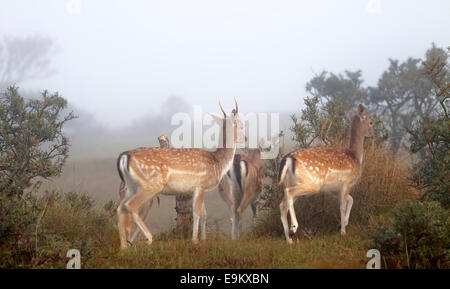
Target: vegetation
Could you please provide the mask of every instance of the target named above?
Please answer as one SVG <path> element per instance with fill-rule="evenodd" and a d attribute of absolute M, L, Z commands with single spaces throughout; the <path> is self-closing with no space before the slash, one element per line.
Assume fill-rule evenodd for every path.
<path fill-rule="evenodd" d="M 62 125 L 74 118 L 72 112 L 62 118 L 60 114 L 67 104 L 66 100 L 56 93 L 51 95 L 45 90 L 42 94 L 42 98 L 26 100 L 20 95 L 17 88 L 12 85 L 0 98 L 0 194 L 10 196 L 23 194 L 25 189 L 29 188 L 38 177 L 47 178 L 59 175 L 68 155 L 69 144 L 62 131 Z M 39 182 L 33 184 L 38 187 Z"/>
<path fill-rule="evenodd" d="M 345 146 L 348 142 L 348 130 L 349 122 L 346 114 L 357 99 L 370 103 L 376 101 L 388 105 L 382 111 L 383 119 L 373 115 L 377 137 L 365 144 L 362 178 L 352 193 L 355 201 L 350 220 L 350 229 L 355 230 L 364 240 L 372 240 L 369 247 L 380 249 L 387 267 L 430 268 L 448 268 L 450 236 L 448 222 L 449 190 L 449 135 L 448 102 L 450 86 L 448 81 L 450 77 L 447 63 L 448 55 L 434 45 L 426 54 L 426 58 L 421 67 L 419 59 L 411 59 L 400 65 L 392 59 L 390 69 L 384 73 L 377 88 L 363 89 L 360 72 L 346 72 L 345 76 L 323 73 L 307 84 L 307 90 L 314 95 L 305 99 L 305 106 L 299 118 L 292 114 L 293 125 L 291 129 L 297 148 L 307 148 L 311 146 Z M 294 204 L 299 223 L 298 238 L 312 240 L 333 233 L 339 221 L 338 201 L 325 195 L 315 195 L 301 198 Z M 271 162 L 268 177 L 273 180 L 264 187 L 262 198 L 269 202 L 268 209 L 257 221 L 252 232 L 257 236 L 280 237 L 283 233 L 279 222 L 280 216 L 278 206 L 283 195 L 282 189 L 276 185 L 277 163 Z M 412 158 L 406 151 L 400 151 L 400 140 L 391 140 L 396 137 L 401 129 L 410 134 L 410 153 L 419 153 L 414 169 L 410 169 Z M 416 118 L 406 118 L 401 112 L 417 111 Z M 407 128 L 400 120 L 410 123 L 415 120 L 415 129 Z M 386 109 L 399 110 L 390 115 L 386 113 Z M 380 111 L 380 105 L 372 106 L 373 111 Z M 441 203 L 423 202 L 418 200 L 434 200 Z M 342 94 L 351 96 L 342 101 Z M 386 121 L 386 114 L 392 118 Z M 405 136 L 402 131 L 401 140 Z M 408 258 L 404 260 L 405 252 Z"/>
<path fill-rule="evenodd" d="M 305 99 L 305 108 L 298 115 L 292 115 L 292 130 L 295 147 L 288 150 L 313 146 L 346 146 L 348 141 L 349 111 L 360 100 L 370 107 L 375 123 L 376 137 L 365 142 L 362 179 L 353 190 L 354 204 L 346 237 L 342 237 L 336 229 L 339 222 L 338 201 L 332 197 L 320 194 L 299 199 L 294 205 L 300 224 L 295 244 L 287 246 L 283 236 L 278 207 L 284 191 L 277 184 L 277 160 L 270 161 L 262 198 L 266 203 L 255 223 L 239 241 L 231 242 L 229 238 L 209 229 L 207 240 L 195 246 L 189 239 L 174 238 L 172 230 L 157 234 L 151 247 L 142 242 L 124 251 L 120 251 L 115 212 L 116 202 L 110 201 L 102 208 L 96 205 L 91 196 L 74 192 L 64 194 L 52 191 L 38 197 L 37 190 L 40 178 L 49 178 L 59 175 L 68 155 L 69 143 L 62 132 L 62 126 L 74 117 L 70 114 L 61 116 L 67 102 L 57 94 L 42 93 L 41 99 L 25 100 L 14 86 L 9 88 L 1 98 L 0 117 L 0 268 L 65 268 L 67 251 L 74 248 L 80 250 L 82 268 L 365 268 L 367 249 L 380 249 L 384 268 L 450 268 L 449 183 L 449 123 L 448 115 L 449 83 L 448 54 L 433 45 L 422 64 L 413 58 L 403 63 L 391 60 L 389 69 L 382 76 L 376 88 L 363 87 L 362 71 L 339 74 L 323 73 L 313 78 L 306 87 L 311 96 Z M 412 119 L 406 117 L 417 111 Z M 283 146 L 280 156 L 287 151 Z M 392 140 L 400 134 L 401 140 Z"/>
<path fill-rule="evenodd" d="M 95 208 L 93 200 L 85 194 L 69 193 L 63 195 L 55 193 L 49 193 L 44 197 L 38 198 L 29 193 L 26 202 L 12 198 L 2 197 L 0 205 L 2 209 L 0 215 L 1 233 L 0 246 L 0 268 L 64 268 L 68 260 L 65 256 L 68 250 L 74 248 L 79 249 L 83 257 L 88 259 L 110 242 L 116 234 L 115 223 L 114 219 L 108 211 Z"/>
<path fill-rule="evenodd" d="M 444 55 L 430 55 L 424 63 L 423 71 L 433 81 L 434 93 L 438 106 L 433 113 L 431 113 L 419 121 L 414 128 L 409 131 L 411 144 L 410 150 L 413 154 L 419 152 L 421 157 L 418 162 L 416 170 L 413 177 L 414 182 L 417 187 L 424 191 L 423 199 L 430 199 L 440 202 L 447 210 L 450 206 L 450 159 L 449 155 L 450 147 L 450 127 L 449 110 L 450 88 L 450 67 L 447 61 L 448 57 L 448 52 Z"/>
<path fill-rule="evenodd" d="M 371 235 L 373 239 L 373 246 L 383 252 L 384 260 L 387 266 L 397 268 L 450 268 L 450 254 L 450 215 L 449 211 L 441 207 L 439 203 L 432 202 L 404 201 L 397 206 L 388 214 L 382 216 L 375 221 L 376 225 L 374 231 Z"/>

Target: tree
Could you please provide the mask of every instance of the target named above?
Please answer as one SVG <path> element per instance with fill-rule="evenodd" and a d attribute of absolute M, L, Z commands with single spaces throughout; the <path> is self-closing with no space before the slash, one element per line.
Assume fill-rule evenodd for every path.
<path fill-rule="evenodd" d="M 60 115 L 67 105 L 67 101 L 57 93 L 51 94 L 46 91 L 43 92 L 40 99 L 34 99 L 26 100 L 20 95 L 17 87 L 11 86 L 0 97 L 0 194 L 10 196 L 15 195 L 22 196 L 25 189 L 34 184 L 40 184 L 34 181 L 39 177 L 48 178 L 60 175 L 63 166 L 68 155 L 69 142 L 62 132 L 62 128 L 64 124 L 75 117 L 72 112 L 64 116 Z"/>
<path fill-rule="evenodd" d="M 408 131 L 410 136 L 410 151 L 413 153 L 422 152 L 423 157 L 419 162 L 416 168 L 413 178 L 417 187 L 424 191 L 424 198 L 439 201 L 445 209 L 450 207 L 450 158 L 449 154 L 450 148 L 450 122 L 449 115 L 450 83 L 450 66 L 448 62 L 448 57 L 449 47 L 446 55 L 429 53 L 426 59 L 423 63 L 422 71 L 431 81 L 433 85 L 432 93 L 438 106 L 434 111 L 419 121 L 413 128 Z"/>
<path fill-rule="evenodd" d="M 350 134 L 348 128 L 350 124 L 350 120 L 347 114 L 349 109 L 345 108 L 340 99 L 336 97 L 331 99 L 321 98 L 317 96 L 312 97 L 308 97 L 304 100 L 305 104 L 305 108 L 301 110 L 300 119 L 295 114 L 290 116 L 294 124 L 290 128 L 293 135 L 293 140 L 297 143 L 300 148 L 307 148 L 313 146 L 346 146 Z M 373 116 L 374 124 L 374 128 L 377 135 L 376 142 L 383 142 L 388 138 L 388 132 L 377 115 Z"/>
<path fill-rule="evenodd" d="M 25 80 L 47 77 L 54 72 L 50 66 L 50 55 L 54 50 L 54 42 L 49 38 L 38 36 L 30 36 L 25 38 L 15 37 L 4 37 L 3 41 L 0 44 L 0 91 L 4 91 L 8 86 L 17 84 Z"/>
<path fill-rule="evenodd" d="M 344 75 L 340 74 L 329 73 L 325 70 L 321 74 L 317 75 L 306 84 L 306 91 L 310 93 L 311 95 L 327 101 L 332 101 L 339 100 L 345 109 L 349 110 L 356 107 L 357 104 L 366 102 L 368 90 L 362 86 L 363 82 L 361 69 L 354 72 L 346 71 L 345 70 Z"/>
<path fill-rule="evenodd" d="M 405 145 L 406 133 L 413 123 L 425 118 L 432 113 L 436 106 L 437 102 L 432 93 L 433 84 L 430 78 L 422 73 L 421 68 L 421 59 L 409 58 L 401 64 L 398 60 L 389 59 L 389 67 L 382 75 L 378 81 L 378 86 L 369 88 L 369 102 L 376 112 L 381 115 L 383 120 L 390 131 L 391 149 L 395 153 Z M 426 53 L 426 57 L 427 61 L 436 55 L 445 55 L 444 51 L 433 44 L 431 48 Z"/>

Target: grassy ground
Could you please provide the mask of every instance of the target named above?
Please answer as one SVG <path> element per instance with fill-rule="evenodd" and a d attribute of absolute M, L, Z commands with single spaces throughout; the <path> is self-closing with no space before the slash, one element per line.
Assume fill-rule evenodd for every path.
<path fill-rule="evenodd" d="M 119 241 L 114 216 L 110 224 L 114 227 L 112 235 L 108 240 L 102 240 L 102 246 L 98 246 L 95 250 L 90 247 L 88 256 L 83 256 L 83 249 L 81 251 L 83 268 L 364 268 L 366 261 L 365 255 L 367 242 L 356 227 L 353 233 L 350 227 L 348 235 L 342 238 L 338 232 L 319 234 L 311 240 L 302 237 L 298 243 L 288 246 L 283 238 L 270 236 L 256 237 L 248 235 L 234 242 L 229 238 L 230 229 L 229 218 L 226 205 L 220 198 L 217 192 L 213 191 L 208 194 L 205 201 L 208 212 L 208 239 L 195 246 L 189 239 L 173 239 L 165 233 L 171 226 L 175 217 L 174 198 L 162 196 L 160 207 L 154 205 L 147 220 L 148 227 L 156 234 L 153 244 L 149 245 L 143 241 L 124 251 L 119 250 Z M 96 161 L 72 161 L 68 163 L 62 176 L 46 186 L 42 189 L 56 189 L 63 192 L 74 191 L 83 191 L 96 201 L 99 207 L 109 199 L 117 200 L 119 181 L 114 170 L 115 160 L 98 160 Z M 244 231 L 248 232 L 251 225 L 250 209 L 247 209 L 244 220 Z M 65 217 L 59 214 L 52 221 L 50 215 L 46 217 L 50 224 Z M 63 261 L 53 264 L 56 268 L 64 265 Z M 66 254 L 65 248 L 61 252 L 62 257 Z"/>
<path fill-rule="evenodd" d="M 189 240 L 178 239 L 162 240 L 156 240 L 150 245 L 143 242 L 123 251 L 119 250 L 117 245 L 112 247 L 106 248 L 81 265 L 85 268 L 219 268 L 359 268 L 364 268 L 367 261 L 365 257 L 368 242 L 357 234 L 351 233 L 342 238 L 338 232 L 332 235 L 320 236 L 312 240 L 302 239 L 292 245 L 288 245 L 283 239 L 267 238 L 260 238 L 244 237 L 234 242 L 225 237 L 212 238 L 195 245 Z"/>
<path fill-rule="evenodd" d="M 365 254 L 373 242 L 367 233 L 371 218 L 390 210 L 401 200 L 414 198 L 417 192 L 409 186 L 409 170 L 401 161 L 393 159 L 382 149 L 374 149 L 367 155 L 361 183 L 353 190 L 354 204 L 346 236 L 342 237 L 336 229 L 339 219 L 338 201 L 331 197 L 317 195 L 296 201 L 296 209 L 299 222 L 298 241 L 289 247 L 282 236 L 282 228 L 278 209 L 260 214 L 255 224 L 251 226 L 250 209 L 246 209 L 243 230 L 246 234 L 239 240 L 231 242 L 228 208 L 215 190 L 206 195 L 205 202 L 208 211 L 207 240 L 195 245 L 188 239 L 173 238 L 169 232 L 175 216 L 174 198 L 162 196 L 160 208 L 154 204 L 146 223 L 154 235 L 154 241 L 150 246 L 143 241 L 125 250 L 120 250 L 115 210 L 103 210 L 102 205 L 110 200 L 118 200 L 119 179 L 115 170 L 115 160 L 98 160 L 72 161 L 68 163 L 62 176 L 43 186 L 43 190 L 48 189 L 60 192 L 84 192 L 95 201 L 95 206 L 84 206 L 85 202 L 81 197 L 63 198 L 48 205 L 45 215 L 36 226 L 36 216 L 31 219 L 27 233 L 21 233 L 4 244 L 0 251 L 0 268 L 65 268 L 67 261 L 66 254 L 69 249 L 80 249 L 82 268 L 365 268 L 368 259 Z"/>

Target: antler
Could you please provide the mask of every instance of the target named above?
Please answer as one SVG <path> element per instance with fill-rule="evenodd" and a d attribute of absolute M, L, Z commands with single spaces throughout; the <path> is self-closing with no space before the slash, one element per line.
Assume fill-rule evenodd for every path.
<path fill-rule="evenodd" d="M 225 118 L 227 116 L 226 113 L 223 108 L 219 99 L 219 105 L 221 110 L 224 115 Z"/>
<path fill-rule="evenodd" d="M 235 97 L 234 96 L 235 105 L 236 111 L 235 109 L 235 114 L 239 113 L 238 112 L 238 104 Z"/>

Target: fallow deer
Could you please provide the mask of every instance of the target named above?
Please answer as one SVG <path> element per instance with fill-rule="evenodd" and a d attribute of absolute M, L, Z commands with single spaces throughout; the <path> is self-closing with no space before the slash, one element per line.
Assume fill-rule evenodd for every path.
<path fill-rule="evenodd" d="M 117 210 L 121 248 L 127 248 L 127 217 L 131 216 L 133 221 L 144 234 L 147 239 L 148 243 L 152 243 L 152 234 L 139 215 L 140 208 L 145 202 L 158 194 L 172 195 L 177 194 L 193 194 L 193 226 L 192 239 L 194 243 L 198 242 L 199 221 L 201 225 L 201 239 L 206 239 L 206 210 L 204 204 L 205 193 L 215 188 L 232 165 L 237 143 L 242 143 L 244 138 L 243 131 L 243 125 L 238 116 L 238 106 L 235 99 L 235 109 L 228 116 L 219 102 L 224 118 L 212 115 L 220 127 L 219 144 L 223 145 L 212 152 L 198 149 L 172 148 L 165 149 L 157 148 L 141 148 L 124 152 L 118 157 L 118 167 L 119 173 L 126 183 L 126 193 Z"/>
<path fill-rule="evenodd" d="M 139 231 L 138 227 L 134 226 L 134 223 L 129 215 L 128 224 L 129 222 L 127 233 L 127 239 L 130 244 L 132 244 L 138 235 L 140 231 Z M 140 215 L 142 220 L 145 221 L 148 215 L 153 203 L 153 197 L 151 200 L 143 205 L 141 209 Z M 169 140 L 167 134 L 163 134 L 158 137 L 160 148 L 169 148 L 170 146 Z M 125 181 L 121 180 L 119 191 L 120 203 L 124 199 L 126 190 Z M 159 206 L 160 202 L 159 196 L 157 196 L 158 204 Z M 131 236 L 131 231 L 133 233 Z"/>
<path fill-rule="evenodd" d="M 353 203 L 353 199 L 349 193 L 351 188 L 356 184 L 360 177 L 361 173 L 363 158 L 363 150 L 364 138 L 374 136 L 373 122 L 365 113 L 364 107 L 360 104 L 358 107 L 358 113 L 352 113 L 351 120 L 349 147 L 345 148 L 317 147 L 297 150 L 290 153 L 285 156 L 280 160 L 278 176 L 280 185 L 284 184 L 284 197 L 280 205 L 281 219 L 286 239 L 289 244 L 292 243 L 292 238 L 298 228 L 298 224 L 294 209 L 294 202 L 298 196 L 307 195 L 319 192 L 335 193 L 340 201 L 340 229 L 341 235 L 345 235 L 350 213 Z M 291 218 L 291 227 L 288 229 L 287 211 L 289 211 Z"/>
<path fill-rule="evenodd" d="M 233 240 L 239 237 L 241 229 L 241 222 L 243 213 L 250 203 L 253 214 L 253 219 L 255 219 L 257 211 L 256 202 L 257 198 L 262 191 L 262 179 L 265 172 L 265 164 L 261 157 L 262 149 L 260 145 L 257 149 L 247 149 L 248 156 L 242 155 L 235 155 L 233 165 L 230 170 L 221 181 L 219 185 L 219 193 L 229 207 L 231 218 L 231 224 L 232 228 L 231 235 Z"/>

